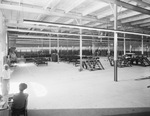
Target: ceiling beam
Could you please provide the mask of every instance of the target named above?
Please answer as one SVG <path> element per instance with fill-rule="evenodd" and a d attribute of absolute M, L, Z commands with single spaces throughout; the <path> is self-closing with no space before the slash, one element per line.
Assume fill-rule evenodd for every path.
<path fill-rule="evenodd" d="M 92 21 L 94 22 L 89 22 L 84 25 L 87 26 L 97 25 L 104 24 L 97 21 Z"/>
<path fill-rule="evenodd" d="M 95 27 L 102 28 L 106 28 L 106 29 L 111 26 L 114 26 L 111 24 L 101 24 L 103 25 L 99 25 Z"/>
<path fill-rule="evenodd" d="M 48 15 L 39 14 L 36 19 L 36 20 L 40 20 L 40 21 L 44 20 L 44 18 Z M 47 5 L 42 8 L 45 10 L 51 5 L 51 4 L 54 0 L 48 0 L 50 1 L 46 4 Z M 29 28 L 29 30 L 32 29 L 33 31 L 33 28 Z M 52 10 L 52 9 L 54 6 L 50 9 Z M 58 0 L 55 1 L 57 2 Z"/>
<path fill-rule="evenodd" d="M 117 1 L 115 2 L 117 5 L 121 5 L 121 6 L 129 9 L 135 11 L 139 12 L 143 14 L 147 14 L 150 15 L 150 10 L 145 9 L 140 7 L 129 4 L 121 1 L 119 1 L 115 0 Z"/>
<path fill-rule="evenodd" d="M 132 25 L 136 25 L 146 23 L 150 22 L 150 21 L 149 17 L 148 19 L 144 19 L 137 21 L 136 21 L 130 24 Z"/>
<path fill-rule="evenodd" d="M 73 9 L 81 4 L 85 1 L 87 0 L 74 0 L 74 3 L 70 4 L 72 5 L 67 6 L 66 10 L 65 8 L 65 13 L 67 13 Z"/>
<path fill-rule="evenodd" d="M 150 21 L 149 23 L 141 24 L 140 27 L 146 27 L 150 26 Z"/>
<path fill-rule="evenodd" d="M 141 14 L 141 13 L 129 10 L 125 10 L 127 11 L 122 12 L 119 14 L 117 19 L 119 20 L 133 16 Z M 111 16 L 110 21 L 114 21 L 114 16 Z"/>
<path fill-rule="evenodd" d="M 121 6 L 128 9 L 139 12 L 143 14 L 147 14 L 150 15 L 150 10 L 149 10 L 136 6 L 133 5 L 119 0 L 101 0 L 104 1 L 108 3 L 109 1 L 109 3 L 118 4 L 116 5 Z"/>
<path fill-rule="evenodd" d="M 111 8 L 110 7 L 110 6 L 105 7 L 108 9 L 105 10 L 100 12 L 97 16 L 98 20 L 99 19 L 109 16 L 110 18 L 114 18 L 113 12 Z M 118 16 L 122 14 L 122 13 L 127 11 L 127 9 L 121 7 L 119 8 L 118 9 Z"/>
<path fill-rule="evenodd" d="M 75 20 L 73 19 L 69 19 L 69 20 L 65 22 L 65 24 L 69 24 L 73 22 Z"/>
<path fill-rule="evenodd" d="M 100 2 L 99 2 L 97 3 L 91 7 L 89 9 L 89 7 L 84 11 L 82 12 L 82 16 L 85 16 L 89 14 L 102 8 L 103 3 L 105 6 L 103 6 L 103 8 L 106 7 L 106 3 Z"/>
<path fill-rule="evenodd" d="M 49 0 L 49 1 L 46 6 L 43 7 L 44 10 L 46 10 L 52 2 L 54 0 Z M 37 16 L 37 20 L 42 20 L 43 15 L 41 14 Z"/>
<path fill-rule="evenodd" d="M 18 5 L 20 1 L 22 1 L 21 6 L 32 7 L 41 8 L 44 7 L 40 4 L 41 5 L 37 4 L 34 4 L 33 1 L 29 2 L 24 2 L 24 0 L 2 0 L 2 4 L 9 4 L 14 5 Z"/>
<path fill-rule="evenodd" d="M 45 4 L 47 5 L 43 7 L 43 9 L 47 9 L 53 1 L 54 0 L 49 0 L 47 4 Z"/>
<path fill-rule="evenodd" d="M 150 15 L 140 14 L 142 15 L 138 15 L 134 16 L 124 19 L 121 20 L 121 23 L 128 23 L 129 22 L 141 20 L 146 18 L 150 18 Z"/>
<path fill-rule="evenodd" d="M 118 24 L 118 29 L 125 30 L 123 31 L 128 31 L 129 26 L 131 29 L 131 27 L 136 30 L 141 30 L 141 32 L 144 32 L 149 33 L 149 30 L 145 28 L 141 28 L 142 26 L 135 26 L 131 25 L 128 23 L 129 24 L 125 23 L 127 24 L 121 24 L 119 21 Z M 111 23 L 107 24 L 102 24 L 95 27 L 99 28 L 104 28 L 113 29 L 114 25 L 113 20 Z M 144 27 L 145 26 L 143 26 L 143 27 Z"/>
<path fill-rule="evenodd" d="M 74 5 L 74 6 L 70 7 L 72 6 L 69 7 L 69 6 L 65 8 L 69 8 L 64 11 L 66 12 L 64 13 L 68 13 L 71 9 L 72 11 L 72 8 L 77 7 L 75 6 L 80 4 L 82 3 L 82 0 L 78 1 L 76 0 L 76 2 L 75 0 L 76 5 L 74 4 L 71 5 Z M 57 17 L 51 22 L 56 22 L 60 19 L 61 21 L 61 17 Z M 61 1 L 59 0 L 54 0 L 57 1 L 58 4 L 58 1 Z M 53 11 L 52 8 L 51 11 Z"/>
<path fill-rule="evenodd" d="M 66 17 L 76 19 L 80 19 L 92 21 L 96 21 L 99 19 L 92 17 L 82 17 L 81 15 L 69 14 L 68 12 L 68 14 L 56 12 L 42 9 L 40 9 L 32 7 L 33 8 L 21 6 L 12 5 L 4 4 L 0 4 L 0 9 L 11 10 L 24 12 L 33 13 L 46 15 L 51 16 Z"/>
<path fill-rule="evenodd" d="M 144 2 L 150 4 L 150 1 L 148 0 L 141 0 Z"/>
<path fill-rule="evenodd" d="M 139 4 L 137 5 L 141 5 L 150 7 L 150 4 L 147 3 L 141 0 L 133 0 L 135 1 Z"/>
<path fill-rule="evenodd" d="M 61 1 L 59 0 L 49 0 L 48 4 L 43 8 L 46 9 L 47 9 L 49 6 L 51 11 L 52 10 L 56 7 L 54 6 L 58 6 L 56 5 Z"/>
<path fill-rule="evenodd" d="M 51 16 L 48 17 L 43 21 L 54 22 L 60 18 L 62 18 L 57 16 L 53 17 L 52 16 L 50 17 Z"/>
<path fill-rule="evenodd" d="M 102 12 L 98 15 L 97 16 L 98 20 L 99 19 L 103 18 L 109 15 L 112 15 L 113 13 L 111 9 L 110 8 L 108 9 L 107 10 Z"/>
<path fill-rule="evenodd" d="M 50 7 L 50 11 L 53 11 L 55 6 L 61 1 L 59 0 L 48 0 L 50 1 L 46 4 L 47 5 L 42 8 L 45 10 L 49 7 Z M 40 14 L 37 19 L 38 20 L 43 20 L 44 16 L 41 14 Z"/>

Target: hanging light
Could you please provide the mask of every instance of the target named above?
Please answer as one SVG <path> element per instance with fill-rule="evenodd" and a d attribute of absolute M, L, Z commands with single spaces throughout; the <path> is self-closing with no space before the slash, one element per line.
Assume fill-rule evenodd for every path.
<path fill-rule="evenodd" d="M 104 29 L 98 28 L 94 28 L 85 26 L 75 25 L 66 24 L 58 23 L 47 22 L 39 21 L 27 20 L 23 20 L 23 23 L 30 24 L 36 24 L 40 25 L 53 26 L 63 27 L 74 28 L 81 29 L 94 30 L 98 31 L 111 32 L 123 33 L 137 35 L 145 36 L 149 36 L 150 38 L 150 35 L 149 34 L 145 34 L 132 32 L 128 32 L 116 30 Z"/>

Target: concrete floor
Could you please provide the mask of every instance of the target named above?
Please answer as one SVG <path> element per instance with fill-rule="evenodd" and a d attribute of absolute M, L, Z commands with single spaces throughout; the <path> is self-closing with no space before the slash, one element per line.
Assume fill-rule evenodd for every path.
<path fill-rule="evenodd" d="M 148 85 L 150 85 L 150 79 L 136 80 L 150 76 L 150 66 L 146 67 L 139 66 L 135 66 L 122 68 L 118 68 L 118 82 L 114 82 L 113 75 L 114 75 L 113 71 L 113 67 L 111 67 L 107 59 L 108 58 L 101 58 L 101 61 L 105 69 L 106 70 L 102 70 L 92 71 L 84 70 L 81 72 L 78 71 L 79 67 L 72 66 L 74 65 L 63 62 L 58 63 L 52 62 L 48 62 L 48 66 L 42 65 L 37 67 L 34 63 L 19 63 L 12 74 L 10 83 L 11 87 L 10 93 L 18 92 L 18 87 L 19 83 L 24 82 L 28 84 L 28 87 L 26 91 L 29 95 L 28 109 L 34 110 L 37 109 L 76 109 L 99 108 L 150 108 L 150 88 L 147 88 Z"/>

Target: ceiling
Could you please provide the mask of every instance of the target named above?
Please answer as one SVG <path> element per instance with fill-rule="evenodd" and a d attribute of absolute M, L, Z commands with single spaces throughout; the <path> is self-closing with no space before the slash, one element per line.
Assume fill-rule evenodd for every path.
<path fill-rule="evenodd" d="M 134 32 L 139 33 L 150 34 L 150 0 L 0 0 L 0 8 L 6 20 L 6 24 L 9 31 L 9 35 L 13 40 L 14 36 L 16 40 L 19 44 L 19 42 L 22 38 L 25 39 L 23 44 L 29 40 L 37 38 L 42 38 L 47 39 L 50 37 L 56 37 L 59 35 L 60 38 L 75 38 L 79 35 L 70 35 L 73 34 L 80 34 L 79 29 L 63 27 L 55 26 L 49 26 L 34 24 L 26 24 L 22 21 L 26 20 L 30 20 L 46 22 L 58 23 L 70 25 L 79 25 L 87 27 L 107 29 L 114 29 L 114 4 L 118 4 L 118 23 L 117 30 Z M 90 37 L 93 38 L 95 34 L 95 36 L 112 36 L 113 33 L 109 33 L 96 31 L 91 31 L 84 29 L 82 33 L 89 36 L 82 37 L 85 39 Z M 26 43 L 29 44 L 30 42 Z"/>

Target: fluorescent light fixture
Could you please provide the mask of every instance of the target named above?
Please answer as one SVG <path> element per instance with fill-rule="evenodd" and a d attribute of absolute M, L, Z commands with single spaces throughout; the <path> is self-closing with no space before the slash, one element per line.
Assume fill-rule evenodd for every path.
<path fill-rule="evenodd" d="M 59 40 L 63 39 L 64 41 L 64 39 L 69 40 L 79 40 L 79 38 L 68 38 L 58 37 L 60 38 L 56 37 L 54 37 L 48 36 L 50 37 L 46 36 L 48 37 L 44 36 L 36 36 L 22 35 L 18 35 L 18 38 L 24 38 L 37 39 L 59 39 Z M 101 37 L 97 39 L 104 38 L 115 38 L 112 36 L 98 36 Z M 118 39 L 125 39 L 123 38 L 125 37 L 118 37 Z M 83 39 L 82 37 L 82 40 L 89 40 L 89 41 L 93 39 Z M 125 38 L 126 39 L 132 39 L 130 38 Z M 93 38 L 96 39 L 98 38 Z"/>
<path fill-rule="evenodd" d="M 125 34 L 123 33 L 128 34 L 130 34 L 144 36 L 149 36 L 150 38 L 150 35 L 149 34 L 145 34 L 132 32 L 121 31 L 115 30 L 103 29 L 99 28 L 95 28 L 84 26 L 77 25 L 73 25 L 58 23 L 46 22 L 38 21 L 28 20 L 24 20 L 23 23 L 32 24 L 43 25 L 48 26 L 52 26 L 65 27 L 72 28 L 83 29 L 92 30 L 99 31 L 112 32 L 113 33 L 114 32 L 121 33 Z"/>
<path fill-rule="evenodd" d="M 22 32 L 31 33 L 45 34 L 47 35 L 48 34 L 52 34 L 61 35 L 65 35 L 76 36 L 80 36 L 80 34 L 76 34 L 66 33 L 58 33 L 54 32 L 40 31 L 27 30 L 19 29 L 7 29 L 7 31 L 12 32 L 20 32 L 24 33 Z M 93 35 L 81 34 L 82 36 L 93 37 L 101 37 L 106 38 L 104 37 L 109 38 L 114 38 L 111 36 L 107 36 Z"/>
<path fill-rule="evenodd" d="M 17 29 L 7 29 L 7 31 L 12 32 L 27 32 L 32 33 L 45 34 L 50 34 L 63 35 L 67 35 L 80 36 L 80 34 L 76 34 L 66 33 L 60 33 L 52 32 L 38 31 L 27 30 Z M 110 38 L 114 38 L 111 36 L 104 36 L 96 35 L 92 35 L 82 34 L 82 36 L 96 37 Z M 18 37 L 19 37 L 19 36 L 18 35 Z"/>
<path fill-rule="evenodd" d="M 80 34 L 75 34 L 67 33 L 59 33 L 53 32 L 39 31 L 26 30 L 20 29 L 7 29 L 7 31 L 12 32 L 26 32 L 30 33 L 43 34 L 47 34 L 45 35 L 49 34 L 64 35 L 80 36 Z M 46 39 L 55 38 L 53 39 L 58 39 L 61 37 L 57 38 L 59 37 L 44 36 L 28 36 L 24 35 L 26 36 L 22 35 L 18 35 L 18 38 L 37 38 L 41 39 L 39 38 L 44 39 L 44 38 Z M 106 38 L 114 38 L 114 36 L 107 36 L 97 35 L 93 35 L 81 34 L 83 36 L 87 37 L 91 37 Z M 124 39 L 124 37 L 117 37 L 120 39 Z M 125 38 L 128 39 L 130 38 Z M 67 39 L 69 39 L 68 37 Z"/>
<path fill-rule="evenodd" d="M 112 32 L 112 30 L 102 29 L 95 28 L 83 26 L 77 25 L 64 24 L 60 23 L 44 22 L 40 21 L 26 20 L 24 20 L 23 23 L 32 24 L 43 25 L 48 26 L 52 26 L 65 27 L 72 28 L 83 29 L 92 30 L 103 31 Z"/>
<path fill-rule="evenodd" d="M 19 35 L 18 38 L 28 38 L 32 39 L 30 38 L 35 39 L 54 39 L 58 40 L 56 39 L 63 40 L 69 40 L 67 39 L 72 40 L 79 40 L 79 38 L 68 38 L 58 37 L 60 38 L 56 37 L 52 37 L 38 36 L 33 36 L 23 35 Z M 81 39 L 84 40 L 92 40 L 90 39 Z"/>

